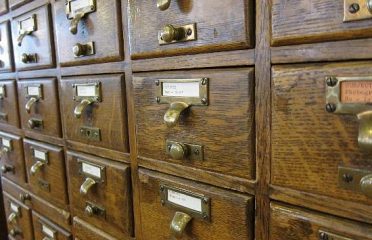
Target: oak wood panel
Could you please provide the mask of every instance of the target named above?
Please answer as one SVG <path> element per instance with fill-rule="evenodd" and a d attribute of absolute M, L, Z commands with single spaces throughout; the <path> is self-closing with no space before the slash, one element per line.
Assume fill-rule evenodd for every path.
<path fill-rule="evenodd" d="M 1 122 L 7 125 L 11 125 L 15 127 L 20 127 L 20 122 L 18 112 L 18 108 L 17 89 L 16 82 L 13 80 L 7 80 L 3 81 L 0 81 L 0 86 L 4 86 L 5 94 L 3 99 L 0 99 L 0 109 L 1 113 L 7 114 L 5 119 L 1 119 L 0 122 Z"/>
<path fill-rule="evenodd" d="M 18 81 L 18 85 L 19 107 L 21 119 L 22 127 L 24 130 L 33 131 L 39 133 L 56 137 L 61 137 L 62 133 L 60 116 L 58 94 L 58 86 L 56 78 L 49 78 L 47 79 L 30 79 Z M 25 106 L 29 99 L 27 96 L 28 87 L 36 86 L 40 85 L 42 93 L 42 98 L 37 101 L 31 108 L 30 114 L 26 112 Z M 32 118 L 38 119 L 43 121 L 43 126 L 40 128 L 31 128 L 28 124 L 28 120 Z"/>
<path fill-rule="evenodd" d="M 125 62 L 109 62 L 107 63 L 103 63 L 84 65 L 78 66 L 62 67 L 59 69 L 62 76 L 69 76 L 82 75 L 103 74 L 108 73 L 106 74 L 121 73 L 125 72 L 126 68 L 128 68 L 128 64 Z"/>
<path fill-rule="evenodd" d="M 194 1 L 172 1 L 168 10 L 160 11 L 157 7 L 155 1 L 138 1 L 130 0 L 128 9 L 130 45 L 131 54 L 133 58 L 156 57 L 162 56 L 177 55 L 188 53 L 212 52 L 215 51 L 239 49 L 252 47 L 254 43 L 253 32 L 253 1 L 249 0 L 239 0 L 217 1 L 212 0 Z M 160 46 L 158 42 L 158 33 L 165 25 L 170 24 L 177 26 L 188 25 L 196 22 L 197 40 Z"/>
<path fill-rule="evenodd" d="M 41 134 L 33 131 L 26 130 L 22 131 L 24 137 L 35 139 L 39 141 L 47 142 L 47 143 L 56 145 L 60 146 L 64 146 L 65 142 L 65 140 L 61 138 L 57 137 L 50 136 Z"/>
<path fill-rule="evenodd" d="M 11 204 L 13 204 L 18 207 L 19 211 L 19 215 L 16 219 L 16 223 L 7 223 L 8 231 L 9 234 L 11 230 L 17 230 L 21 233 L 13 237 L 13 239 L 18 240 L 27 240 L 34 239 L 33 236 L 33 229 L 31 213 L 31 209 L 28 207 L 22 204 L 18 201 L 5 192 L 3 192 L 5 211 L 5 216 L 8 218 L 11 213 L 13 212 L 11 208 Z M 13 236 L 8 236 L 11 237 Z"/>
<path fill-rule="evenodd" d="M 23 130 L 19 128 L 8 124 L 3 124 L 5 123 L 0 122 L 0 130 L 5 131 L 9 133 L 22 136 L 24 132 L 23 131 Z"/>
<path fill-rule="evenodd" d="M 24 5 L 25 4 L 30 2 L 34 0 L 7 0 L 9 1 L 9 5 L 11 9 L 15 9 L 19 7 Z"/>
<path fill-rule="evenodd" d="M 38 70 L 30 70 L 18 72 L 17 73 L 18 78 L 21 79 L 38 78 L 53 77 L 57 76 L 59 72 L 58 69 L 40 69 Z"/>
<path fill-rule="evenodd" d="M 300 0 L 296 1 L 280 0 L 273 0 L 272 5 L 272 44 L 276 46 L 281 45 L 298 44 L 302 43 L 319 42 L 334 40 L 342 40 L 371 37 L 372 35 L 371 24 L 371 20 L 356 21 L 344 23 L 343 21 L 344 13 L 344 1 L 324 0 Z"/>
<path fill-rule="evenodd" d="M 45 5 L 16 17 L 12 19 L 12 38 L 13 42 L 15 63 L 17 70 L 26 70 L 46 68 L 50 68 L 55 66 L 55 55 L 54 48 L 53 31 L 53 27 L 51 23 L 50 12 L 50 5 Z M 29 35 L 25 36 L 22 42 L 22 46 L 18 46 L 17 39 L 19 35 L 19 31 L 18 22 L 24 20 L 33 15 L 36 14 L 36 21 L 37 29 Z M 30 54 L 37 54 L 37 61 L 29 63 L 24 63 L 20 60 L 23 53 Z"/>
<path fill-rule="evenodd" d="M 56 240 L 72 240 L 72 236 L 71 233 L 56 225 L 46 218 L 33 211 L 32 213 L 32 217 L 34 233 L 35 239 L 43 239 L 46 237 L 51 237 L 48 235 L 49 231 L 50 231 L 54 232 L 53 239 Z M 46 235 L 43 229 L 47 228 L 47 234 Z"/>
<path fill-rule="evenodd" d="M 27 181 L 23 150 L 23 142 L 21 137 L 3 132 L 0 132 L 0 136 L 1 144 L 2 146 L 2 141 L 9 140 L 11 145 L 11 150 L 4 154 L 4 155 L 1 159 L 0 165 L 2 166 L 13 167 L 13 171 L 10 171 L 6 173 L 1 173 L 2 176 L 7 178 L 21 185 L 25 185 Z"/>
<path fill-rule="evenodd" d="M 119 61 L 123 59 L 123 39 L 120 7 L 122 2 L 118 0 L 96 0 L 96 11 L 88 14 L 79 22 L 77 35 L 69 32 L 70 21 L 66 17 L 65 6 L 66 1 L 62 0 L 57 0 L 54 6 L 56 35 L 59 57 L 59 61 L 62 66 L 69 66 L 79 64 L 87 64 L 105 62 Z M 85 44 L 90 41 L 94 42 L 96 52 L 94 55 L 75 58 L 72 49 L 76 43 Z"/>
<path fill-rule="evenodd" d="M 0 15 L 2 15 L 8 12 L 9 8 L 8 10 L 8 0 L 1 0 L 0 3 Z"/>
<path fill-rule="evenodd" d="M 0 181 L 0 238 L 2 239 L 6 239 L 7 235 L 8 235 L 7 230 L 7 223 L 5 215 L 4 201 L 3 198 L 2 189 L 2 185 Z"/>
<path fill-rule="evenodd" d="M 169 227 L 173 217 L 177 209 L 171 208 L 166 206 L 162 206 L 160 196 L 160 183 L 170 187 L 174 187 L 186 190 L 196 194 L 200 194 L 210 198 L 210 221 L 205 221 L 198 219 L 192 219 L 185 231 L 183 239 L 207 239 L 214 240 L 227 239 L 234 240 L 253 239 L 253 231 L 254 225 L 253 221 L 254 211 L 253 203 L 254 201 L 252 197 L 239 194 L 219 189 L 214 187 L 185 180 L 177 177 L 173 177 L 143 169 L 139 169 L 141 212 L 141 226 L 143 239 L 161 240 L 162 239 L 171 239 L 170 234 Z"/>
<path fill-rule="evenodd" d="M 76 240 L 118 240 L 118 239 L 110 235 L 99 229 L 94 227 L 86 222 L 82 220 L 77 217 L 74 217 L 73 222 L 73 224 L 74 236 Z M 130 238 L 123 238 L 123 240 L 132 239 Z"/>
<path fill-rule="evenodd" d="M 0 54 L 0 72 L 9 72 L 14 70 L 13 55 L 13 51 L 11 40 L 10 23 L 9 21 L 5 21 L 0 24 L 0 32 L 1 36 L 0 41 L 0 45 L 1 49 Z"/>
<path fill-rule="evenodd" d="M 366 76 L 371 75 L 371 64 L 366 62 L 347 62 L 345 63 L 277 66 L 273 67 L 272 73 L 273 79 L 272 105 L 273 109 L 272 114 L 273 121 L 272 126 L 272 164 L 271 169 L 272 173 L 271 184 L 280 186 L 355 202 L 371 206 L 372 200 L 360 193 L 342 189 L 338 184 L 338 166 L 343 165 L 363 169 L 371 169 L 370 155 L 361 151 L 358 147 L 358 125 L 356 116 L 332 114 L 325 111 L 325 77 L 330 75 L 341 76 Z"/>
<path fill-rule="evenodd" d="M 95 146 L 122 152 L 128 152 L 128 141 L 127 132 L 126 109 L 125 84 L 124 75 L 97 75 L 93 76 L 64 77 L 60 82 L 62 105 L 64 128 L 64 133 L 67 139 Z M 74 90 L 71 84 L 84 84 L 86 83 L 100 83 L 101 87 L 101 93 L 102 101 L 91 104 L 85 110 L 80 118 L 78 120 L 74 115 L 74 108 L 80 103 L 73 100 Z M 99 141 L 91 140 L 86 138 L 80 134 L 80 129 L 82 126 L 100 128 L 101 140 Z"/>
<path fill-rule="evenodd" d="M 67 154 L 69 193 L 72 211 L 74 215 L 98 228 L 99 228 L 112 235 L 116 236 L 120 239 L 128 237 L 133 234 L 133 225 L 130 173 L 130 169 L 128 165 L 114 162 L 104 159 L 79 153 L 68 151 Z M 86 195 L 80 194 L 80 188 L 87 176 L 80 169 L 80 165 L 77 161 L 83 161 L 88 164 L 105 168 L 102 177 L 103 182 L 98 182 L 90 189 Z M 92 203 L 106 210 L 104 216 L 95 215 L 89 217 L 84 212 L 87 202 Z"/>
<path fill-rule="evenodd" d="M 26 164 L 29 183 L 31 191 L 37 195 L 42 197 L 46 200 L 62 208 L 66 208 L 68 204 L 67 182 L 66 175 L 65 165 L 64 152 L 63 148 L 39 142 L 34 141 L 29 139 L 25 139 L 24 144 L 25 160 Z M 36 163 L 37 159 L 35 156 L 34 151 L 44 152 L 48 161 L 48 163 L 41 167 L 41 169 L 34 175 L 31 174 L 31 167 Z M 49 188 L 44 188 L 40 185 L 41 183 L 48 184 Z"/>
<path fill-rule="evenodd" d="M 248 179 L 255 179 L 254 143 L 254 107 L 253 88 L 254 84 L 253 69 L 214 69 L 212 70 L 198 70 L 134 74 L 133 82 L 135 107 L 136 114 L 137 140 L 139 159 L 141 165 L 141 158 L 150 158 L 159 160 L 159 162 L 169 162 L 184 166 L 193 167 L 228 175 Z M 163 119 L 165 113 L 169 107 L 169 104 L 157 104 L 156 100 L 155 81 L 159 79 L 188 79 L 190 78 L 209 78 L 209 106 L 191 106 L 187 112 L 181 115 L 179 124 L 172 128 L 166 126 Z M 204 149 L 204 161 L 178 160 L 171 159 L 166 153 L 166 140 L 203 145 Z"/>
<path fill-rule="evenodd" d="M 270 239 L 275 240 L 296 240 L 300 239 L 307 240 L 320 240 L 320 231 L 325 231 L 329 233 L 338 235 L 338 236 L 350 239 L 367 240 L 372 239 L 372 225 L 347 220 L 314 212 L 272 202 L 271 204 L 270 225 Z"/>

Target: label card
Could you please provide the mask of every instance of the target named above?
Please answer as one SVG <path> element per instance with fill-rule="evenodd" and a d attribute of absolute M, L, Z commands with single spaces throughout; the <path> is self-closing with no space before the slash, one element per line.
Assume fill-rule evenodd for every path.
<path fill-rule="evenodd" d="M 341 83 L 341 102 L 344 103 L 372 103 L 372 81 L 346 81 Z"/>
<path fill-rule="evenodd" d="M 6 147 L 10 148 L 11 146 L 11 140 L 3 138 L 2 139 L 2 144 L 5 148 Z"/>
<path fill-rule="evenodd" d="M 47 153 L 45 152 L 34 149 L 34 157 L 38 159 L 45 160 L 46 160 L 46 157 Z"/>
<path fill-rule="evenodd" d="M 36 16 L 34 15 L 32 16 L 31 16 L 23 20 L 22 20 L 19 22 L 20 30 L 27 31 L 33 31 L 37 30 L 35 28 L 35 20 Z"/>
<path fill-rule="evenodd" d="M 38 86 L 28 86 L 27 89 L 27 94 L 31 96 L 36 96 L 40 97 L 40 87 Z"/>
<path fill-rule="evenodd" d="M 42 232 L 49 237 L 54 239 L 55 235 L 55 231 L 50 228 L 47 226 L 43 224 L 42 227 Z"/>
<path fill-rule="evenodd" d="M 77 85 L 77 96 L 82 97 L 93 97 L 97 96 L 96 91 L 96 86 L 94 85 Z"/>
<path fill-rule="evenodd" d="M 71 10 L 74 14 L 75 13 L 79 10 L 83 8 L 88 7 L 91 5 L 90 2 L 90 0 L 74 0 L 76 1 L 71 1 Z"/>
<path fill-rule="evenodd" d="M 11 202 L 10 204 L 10 208 L 12 212 L 17 213 L 19 213 L 19 206 L 18 206 L 15 204 Z"/>
<path fill-rule="evenodd" d="M 199 97 L 200 93 L 199 92 L 199 82 L 163 82 L 162 85 L 162 96 L 181 97 Z"/>
<path fill-rule="evenodd" d="M 101 177 L 101 168 L 96 166 L 94 166 L 83 162 L 80 164 L 82 164 L 81 168 L 82 172 L 90 175 L 95 177 L 99 179 L 101 179 L 102 175 Z"/>
<path fill-rule="evenodd" d="M 201 213 L 202 211 L 202 200 L 199 198 L 190 196 L 170 189 L 168 189 L 167 194 L 167 198 L 169 202 L 173 203 L 178 205 Z"/>

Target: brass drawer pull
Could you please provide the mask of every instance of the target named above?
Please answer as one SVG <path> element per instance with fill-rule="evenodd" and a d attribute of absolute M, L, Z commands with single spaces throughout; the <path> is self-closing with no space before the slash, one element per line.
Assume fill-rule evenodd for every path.
<path fill-rule="evenodd" d="M 164 116 L 164 121 L 168 127 L 172 127 L 176 125 L 182 112 L 188 108 L 189 108 L 190 105 L 184 102 L 173 102 L 175 103 L 171 103 L 169 108 L 166 112 Z"/>
<path fill-rule="evenodd" d="M 193 218 L 189 215 L 185 213 L 181 212 L 176 212 L 170 225 L 170 229 L 172 237 L 176 239 L 181 239 L 188 224 L 192 219 Z"/>
<path fill-rule="evenodd" d="M 29 113 L 30 113 L 31 109 L 31 108 L 38 100 L 37 98 L 33 97 L 31 97 L 27 102 L 25 106 L 26 112 Z"/>
<path fill-rule="evenodd" d="M 21 56 L 21 61 L 25 64 L 32 63 L 36 63 L 37 61 L 37 54 L 29 54 L 23 53 Z"/>
<path fill-rule="evenodd" d="M 34 129 L 41 129 L 43 126 L 43 121 L 39 119 L 38 119 L 33 118 L 29 119 L 27 123 L 28 123 L 29 128 Z"/>
<path fill-rule="evenodd" d="M 89 105 L 93 104 L 95 101 L 91 99 L 85 98 L 87 99 L 84 99 L 75 107 L 74 112 L 74 116 L 79 119 L 81 116 L 83 112 L 87 107 Z"/>
<path fill-rule="evenodd" d="M 27 201 L 31 201 L 31 197 L 30 194 L 26 193 L 20 193 L 19 196 L 19 200 L 23 203 L 25 203 Z"/>
<path fill-rule="evenodd" d="M 88 177 L 88 179 L 87 177 L 82 185 L 81 184 L 80 190 L 80 194 L 82 195 L 86 195 L 89 191 L 97 182 L 93 179 Z"/>
<path fill-rule="evenodd" d="M 45 162 L 39 161 L 38 161 L 31 167 L 30 172 L 30 173 L 33 177 L 37 172 L 39 172 L 41 168 L 45 165 Z"/>
<path fill-rule="evenodd" d="M 171 0 L 157 0 L 157 8 L 161 10 L 162 11 L 167 10 L 169 7 L 171 3 Z"/>
<path fill-rule="evenodd" d="M 83 1 L 75 0 L 66 0 L 66 13 L 67 19 L 71 19 L 69 30 L 72 34 L 76 34 L 78 30 L 78 25 L 82 18 L 83 18 L 90 13 L 96 11 L 96 1 L 94 0 Z"/>
<path fill-rule="evenodd" d="M 2 146 L 0 150 L 0 159 L 6 155 L 9 151 L 9 148 L 4 146 Z"/>
<path fill-rule="evenodd" d="M 14 224 L 15 224 L 18 216 L 18 214 L 14 212 L 12 212 L 8 217 L 7 221 L 9 222 L 7 223 Z"/>
<path fill-rule="evenodd" d="M 196 40 L 197 38 L 196 27 L 196 23 L 192 23 L 194 24 L 190 24 L 182 26 L 178 26 L 176 27 L 170 24 L 165 25 L 163 29 L 162 30 L 158 32 L 158 40 L 160 45 L 164 45 L 181 42 L 192 41 Z"/>
<path fill-rule="evenodd" d="M 11 229 L 9 232 L 9 234 L 13 237 L 15 237 L 22 234 L 22 232 L 20 230 L 16 229 Z"/>
<path fill-rule="evenodd" d="M 14 166 L 4 165 L 1 167 L 1 171 L 4 175 L 5 174 L 9 172 L 13 172 L 13 174 L 15 169 Z"/>
<path fill-rule="evenodd" d="M 366 176 L 361 179 L 360 184 L 361 192 L 367 196 L 367 197 L 372 198 L 372 174 Z"/>
<path fill-rule="evenodd" d="M 75 44 L 75 45 L 72 50 L 74 55 L 76 58 L 81 57 L 94 55 L 95 53 L 95 47 L 94 42 L 89 42 L 86 44 L 81 44 L 79 43 Z"/>

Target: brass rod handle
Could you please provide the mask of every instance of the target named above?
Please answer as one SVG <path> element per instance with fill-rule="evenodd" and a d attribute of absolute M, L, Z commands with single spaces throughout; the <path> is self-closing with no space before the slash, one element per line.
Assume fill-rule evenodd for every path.
<path fill-rule="evenodd" d="M 40 171 L 41 167 L 45 165 L 45 163 L 41 161 L 37 161 L 31 168 L 30 170 L 30 174 L 33 176 L 38 172 Z"/>
<path fill-rule="evenodd" d="M 174 27 L 173 25 L 169 24 L 167 25 L 166 25 L 160 33 L 160 36 L 163 41 L 167 43 L 172 43 L 170 42 L 175 41 L 180 40 L 185 38 L 185 32 L 183 28 Z"/>
<path fill-rule="evenodd" d="M 25 106 L 25 108 L 28 114 L 29 112 L 30 114 L 31 108 L 35 102 L 36 103 L 38 101 L 37 98 L 33 97 L 31 97 L 28 101 Z"/>
<path fill-rule="evenodd" d="M 190 106 L 186 103 L 182 102 L 176 102 L 172 103 L 167 111 L 164 116 L 164 121 L 168 127 L 172 127 L 176 125 L 182 112 Z"/>
<path fill-rule="evenodd" d="M 169 8 L 171 1 L 172 0 L 157 0 L 157 8 L 161 10 L 162 11 L 167 10 Z"/>
<path fill-rule="evenodd" d="M 91 103 L 95 102 L 89 99 L 84 99 L 75 107 L 74 111 L 74 115 L 76 118 L 80 118 L 82 114 L 82 113 L 88 105 L 93 104 Z"/>
<path fill-rule="evenodd" d="M 191 220 L 192 218 L 191 216 L 185 213 L 181 212 L 176 212 L 170 225 L 170 229 L 172 237 L 176 239 L 181 239 L 184 233 L 186 227 Z"/>
<path fill-rule="evenodd" d="M 71 20 L 69 29 L 72 34 L 76 34 L 78 30 L 78 25 L 81 20 L 85 15 L 85 13 L 83 12 L 80 12 L 76 13 L 76 14 L 72 20 Z"/>
<path fill-rule="evenodd" d="M 372 198 L 372 174 L 368 175 L 362 178 L 360 182 L 360 185 L 362 193 L 364 193 L 367 197 Z"/>
<path fill-rule="evenodd" d="M 19 200 L 23 203 L 25 203 L 27 201 L 31 201 L 31 196 L 27 193 L 20 193 L 19 196 Z"/>
<path fill-rule="evenodd" d="M 21 31 L 20 35 L 17 37 L 17 42 L 18 46 L 22 46 L 22 42 L 24 38 L 26 35 L 30 35 L 33 31 Z"/>
<path fill-rule="evenodd" d="M 19 216 L 15 213 L 13 211 L 8 217 L 7 221 L 9 222 L 7 223 L 14 224 L 16 223 L 16 218 Z"/>
<path fill-rule="evenodd" d="M 82 195 L 86 195 L 91 188 L 92 187 L 96 184 L 96 181 L 93 179 L 88 177 L 88 179 L 87 177 L 82 185 L 81 184 L 80 190 L 80 194 Z"/>

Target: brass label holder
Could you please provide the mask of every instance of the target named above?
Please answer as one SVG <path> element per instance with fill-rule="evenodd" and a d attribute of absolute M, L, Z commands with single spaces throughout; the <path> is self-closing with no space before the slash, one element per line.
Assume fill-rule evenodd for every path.
<path fill-rule="evenodd" d="M 339 186 L 344 189 L 365 194 L 367 197 L 371 197 L 372 199 L 372 170 L 360 169 L 353 168 L 341 166 L 339 166 L 338 171 L 338 178 Z"/>
<path fill-rule="evenodd" d="M 6 85 L 0 85 L 0 100 L 2 100 L 7 97 L 6 92 Z"/>
<path fill-rule="evenodd" d="M 45 163 L 43 164 L 48 164 L 49 162 L 49 154 L 47 150 L 45 150 L 35 149 L 34 147 L 30 147 L 32 153 L 32 157 L 34 161 L 35 162 L 39 161 Z"/>
<path fill-rule="evenodd" d="M 183 42 L 193 41 L 197 40 L 197 30 L 196 23 L 191 23 L 193 24 L 189 24 L 181 26 L 174 26 L 170 24 L 166 25 L 163 29 L 158 32 L 158 39 L 159 45 L 165 45 Z"/>
<path fill-rule="evenodd" d="M 331 233 L 323 230 L 319 230 L 319 239 L 336 240 L 353 240 L 353 239 L 345 237 Z"/>
<path fill-rule="evenodd" d="M 26 98 L 28 99 L 33 97 L 37 99 L 42 99 L 43 97 L 42 85 L 40 84 L 33 84 L 31 85 L 25 86 L 26 94 Z"/>
<path fill-rule="evenodd" d="M 82 137 L 92 141 L 97 141 L 97 142 L 101 141 L 101 132 L 99 128 L 98 128 L 83 126 L 84 127 L 80 127 L 80 136 L 82 136 Z"/>
<path fill-rule="evenodd" d="M 366 83 L 371 84 L 372 88 L 372 77 L 341 77 L 328 76 L 326 79 L 326 110 L 331 113 L 337 114 L 341 114 L 354 115 L 358 118 L 359 123 L 359 127 L 358 142 L 360 148 L 366 151 L 372 151 L 372 101 L 367 97 L 372 96 L 372 94 L 364 93 L 368 99 L 366 101 L 354 102 L 354 100 L 349 102 L 344 102 L 341 100 L 342 84 L 350 82 L 351 83 L 361 84 Z M 351 91 L 349 98 L 354 98 L 355 94 Z M 355 97 L 360 98 L 358 95 Z M 348 91 L 344 91 L 344 95 L 345 93 Z"/>
<path fill-rule="evenodd" d="M 102 101 L 101 92 L 101 83 L 99 82 L 94 82 L 96 83 L 74 84 L 72 85 L 73 89 L 73 100 L 76 101 L 80 102 L 79 104 L 75 106 L 74 113 L 75 118 L 80 118 L 82 114 L 88 106 L 94 103 L 100 102 Z M 99 136 L 94 137 L 92 134 L 93 138 L 93 140 L 100 140 L 100 138 L 96 138 Z M 80 133 L 89 133 L 83 129 Z M 92 137 L 90 136 L 86 136 L 90 138 Z"/>
<path fill-rule="evenodd" d="M 94 0 L 67 0 L 66 3 L 66 14 L 68 19 L 73 19 L 76 15 L 77 13 L 81 13 L 86 14 L 91 13 L 96 11 L 96 1 Z"/>
<path fill-rule="evenodd" d="M 8 153 L 9 152 L 13 150 L 12 141 L 11 139 L 6 139 L 8 138 L 1 137 L 1 148 L 3 149 L 7 149 Z"/>
<path fill-rule="evenodd" d="M 18 46 L 22 46 L 22 42 L 25 36 L 28 35 L 32 34 L 33 32 L 37 30 L 37 23 L 36 14 L 32 14 L 32 15 L 24 19 L 18 21 L 18 31 L 19 35 L 17 39 Z"/>
<path fill-rule="evenodd" d="M 106 178 L 106 171 L 105 167 L 80 159 L 78 159 L 79 169 L 79 174 L 93 179 L 98 183 L 104 183 Z"/>
<path fill-rule="evenodd" d="M 372 18 L 372 0 L 344 0 L 344 17 L 343 21 L 346 22 L 361 20 L 368 19 Z"/>
<path fill-rule="evenodd" d="M 39 221 L 41 228 L 41 232 L 46 236 L 47 236 L 48 239 L 57 239 L 57 236 L 58 232 L 43 221 L 39 219 Z"/>
<path fill-rule="evenodd" d="M 199 161 L 203 161 L 204 159 L 204 153 L 203 146 L 199 145 L 186 143 L 182 143 L 175 141 L 167 140 L 166 143 L 166 149 L 165 149 L 167 154 L 175 159 L 186 159 Z M 175 152 L 177 153 L 173 153 L 173 152 L 178 150 L 182 153 Z M 176 156 L 181 156 L 178 158 L 174 156 Z"/>
<path fill-rule="evenodd" d="M 210 206 L 211 202 L 210 198 L 205 196 L 201 194 L 194 193 L 190 191 L 183 189 L 172 187 L 162 184 L 160 186 L 160 194 L 161 204 L 163 205 L 186 213 L 192 217 L 206 221 L 210 221 L 211 216 L 210 213 Z M 174 201 L 170 196 L 174 196 L 175 199 L 179 197 L 185 199 L 189 198 L 191 200 L 195 203 L 196 202 L 201 205 L 196 206 L 200 210 L 196 210 L 194 207 L 187 206 L 187 202 L 183 203 Z"/>

